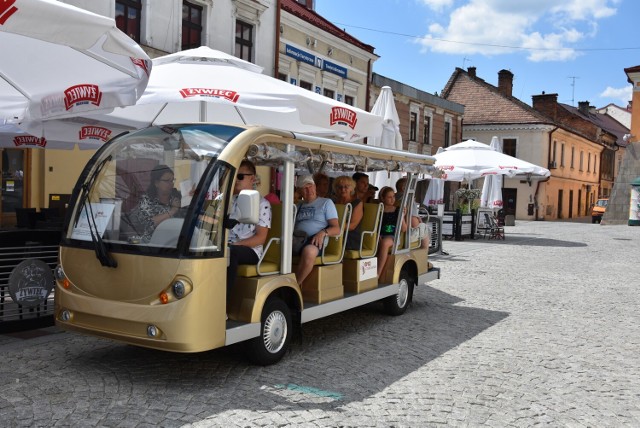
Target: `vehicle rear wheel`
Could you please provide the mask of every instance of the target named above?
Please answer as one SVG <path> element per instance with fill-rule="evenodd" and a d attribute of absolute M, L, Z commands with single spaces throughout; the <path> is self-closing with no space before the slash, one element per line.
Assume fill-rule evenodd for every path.
<path fill-rule="evenodd" d="M 406 310 L 411 302 L 414 288 L 417 280 L 414 274 L 413 275 L 406 265 L 400 272 L 399 285 L 399 289 L 397 294 L 386 298 L 383 301 L 384 307 L 386 312 L 391 315 L 396 316 L 403 314 Z"/>
<path fill-rule="evenodd" d="M 279 298 L 270 298 L 263 309 L 261 320 L 261 335 L 247 342 L 247 356 L 249 360 L 255 364 L 266 366 L 276 363 L 283 357 L 288 348 L 292 332 L 291 312 L 288 306 Z"/>

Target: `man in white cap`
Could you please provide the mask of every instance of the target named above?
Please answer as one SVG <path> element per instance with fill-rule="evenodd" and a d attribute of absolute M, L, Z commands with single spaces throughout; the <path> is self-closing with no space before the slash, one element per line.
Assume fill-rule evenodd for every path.
<path fill-rule="evenodd" d="M 299 253 L 300 259 L 296 269 L 296 281 L 301 285 L 313 269 L 315 259 L 325 244 L 326 238 L 337 236 L 340 232 L 336 207 L 331 199 L 318 197 L 316 191 L 316 185 L 311 175 L 305 175 L 298 178 L 296 185 L 301 194 L 303 201 L 298 207 L 294 230 L 305 232 L 307 237 L 302 248 Z"/>

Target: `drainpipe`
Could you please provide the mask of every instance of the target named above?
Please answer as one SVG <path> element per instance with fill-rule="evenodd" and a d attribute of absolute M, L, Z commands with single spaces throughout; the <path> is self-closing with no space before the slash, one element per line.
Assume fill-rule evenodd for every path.
<path fill-rule="evenodd" d="M 280 37 L 281 15 L 281 0 L 277 0 L 276 5 L 276 25 L 275 32 L 276 30 L 275 38 L 275 42 L 274 65 L 274 76 L 272 77 L 278 78 L 279 74 L 279 49 Z"/>
<path fill-rule="evenodd" d="M 367 81 L 366 90 L 365 105 L 365 109 L 368 113 L 370 110 L 370 94 L 372 67 L 371 59 L 368 60 L 367 71 Z"/>
<path fill-rule="evenodd" d="M 538 181 L 536 187 L 534 195 L 534 200 L 535 214 L 534 218 L 537 222 L 539 213 L 538 210 L 538 201 L 537 199 L 540 186 L 540 183 L 544 182 L 548 182 L 551 177 L 550 175 L 547 179 Z M 555 131 L 559 129 L 559 127 L 555 125 L 554 129 L 549 132 L 548 141 L 548 158 L 547 165 L 549 165 L 551 157 L 552 140 L 552 136 Z"/>

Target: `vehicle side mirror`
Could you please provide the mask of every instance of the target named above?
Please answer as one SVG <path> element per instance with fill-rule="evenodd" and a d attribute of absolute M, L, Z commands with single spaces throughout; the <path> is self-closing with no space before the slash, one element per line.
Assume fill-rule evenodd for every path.
<path fill-rule="evenodd" d="M 241 190 L 237 198 L 237 205 L 239 213 L 238 217 L 234 218 L 237 222 L 247 224 L 257 224 L 259 220 L 259 216 L 260 196 L 258 191 L 254 190 Z"/>

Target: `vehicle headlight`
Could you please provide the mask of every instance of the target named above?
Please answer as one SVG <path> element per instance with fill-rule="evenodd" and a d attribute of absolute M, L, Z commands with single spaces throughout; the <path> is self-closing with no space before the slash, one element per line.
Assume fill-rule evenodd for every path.
<path fill-rule="evenodd" d="M 179 299 L 183 298 L 185 296 L 186 292 L 186 287 L 183 281 L 179 280 L 178 280 L 173 283 L 172 287 L 172 291 L 175 297 Z"/>

